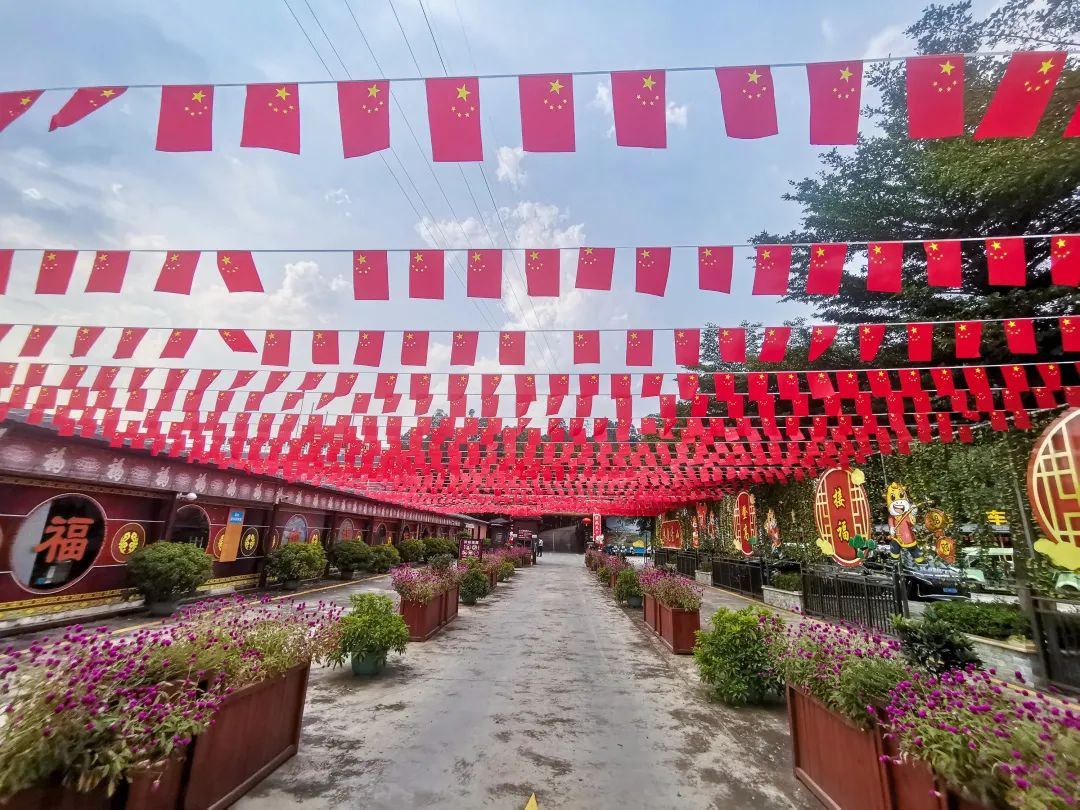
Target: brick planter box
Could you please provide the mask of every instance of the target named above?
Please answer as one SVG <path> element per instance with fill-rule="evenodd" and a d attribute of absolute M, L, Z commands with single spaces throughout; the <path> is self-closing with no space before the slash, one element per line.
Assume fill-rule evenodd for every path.
<path fill-rule="evenodd" d="M 409 641 L 425 641 L 456 617 L 458 613 L 458 588 L 454 587 L 437 595 L 427 602 L 417 602 L 401 599 L 399 611 L 409 627 Z"/>
<path fill-rule="evenodd" d="M 695 643 L 695 631 L 700 630 L 700 612 L 680 610 L 667 607 L 657 602 L 656 605 L 657 625 L 654 629 L 668 647 L 676 654 L 692 654 Z"/>

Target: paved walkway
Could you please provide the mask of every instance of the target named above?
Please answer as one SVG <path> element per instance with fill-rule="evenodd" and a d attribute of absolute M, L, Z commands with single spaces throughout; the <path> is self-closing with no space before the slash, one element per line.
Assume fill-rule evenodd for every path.
<path fill-rule="evenodd" d="M 711 701 L 698 680 L 691 656 L 672 656 L 640 621 L 640 611 L 626 611 L 587 573 L 580 555 L 548 554 L 476 607 L 462 606 L 459 618 L 430 642 L 411 644 L 404 658 L 393 657 L 381 678 L 356 680 L 347 669 L 312 671 L 300 751 L 237 805 L 241 808 L 267 810 L 279 808 L 523 808 L 534 791 L 541 808 L 636 810 L 642 808 L 817 808 L 817 803 L 794 781 L 783 708 L 733 710 Z M 386 578 L 328 592 L 335 601 L 346 601 L 349 592 L 388 589 Z"/>

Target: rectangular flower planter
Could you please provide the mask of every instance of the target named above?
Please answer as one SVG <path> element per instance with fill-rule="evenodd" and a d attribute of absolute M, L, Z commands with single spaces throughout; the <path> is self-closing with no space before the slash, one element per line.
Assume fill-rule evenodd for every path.
<path fill-rule="evenodd" d="M 434 635 L 443 627 L 458 616 L 459 590 L 456 586 L 434 596 L 431 600 L 422 603 L 401 599 L 399 611 L 409 628 L 409 641 L 424 641 Z"/>
<path fill-rule="evenodd" d="M 696 640 L 695 632 L 700 629 L 700 610 L 689 611 L 670 608 L 658 602 L 658 631 L 661 638 L 672 650 L 676 654 L 692 654 Z"/>
<path fill-rule="evenodd" d="M 618 574 L 613 572 L 610 576 L 608 584 L 609 587 L 614 588 L 616 584 Z"/>
<path fill-rule="evenodd" d="M 497 572 L 493 571 L 488 573 L 489 593 L 494 591 L 496 588 L 498 580 L 497 576 Z"/>
<path fill-rule="evenodd" d="M 443 592 L 442 596 L 443 602 L 443 618 L 442 625 L 447 624 L 458 616 L 459 600 L 459 588 L 455 586 Z"/>
<path fill-rule="evenodd" d="M 655 630 L 656 626 L 656 619 L 657 601 L 649 594 L 643 594 L 643 617 L 645 622 L 650 628 Z"/>

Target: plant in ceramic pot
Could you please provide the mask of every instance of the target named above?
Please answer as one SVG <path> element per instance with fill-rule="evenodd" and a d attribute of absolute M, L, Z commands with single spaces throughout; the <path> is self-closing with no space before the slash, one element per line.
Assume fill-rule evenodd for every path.
<path fill-rule="evenodd" d="M 175 611 L 179 600 L 207 582 L 213 574 L 213 558 L 200 548 L 191 544 L 159 541 L 143 548 L 133 554 L 127 562 L 127 573 L 134 586 L 144 597 L 153 616 L 169 616 Z"/>
<path fill-rule="evenodd" d="M 367 543 L 359 539 L 355 539 L 336 544 L 330 548 L 329 559 L 341 572 L 344 578 L 349 579 L 354 572 L 366 570 L 370 568 L 373 556 L 371 548 Z"/>
<path fill-rule="evenodd" d="M 340 645 L 328 658 L 328 664 L 342 666 L 346 659 L 350 659 L 353 675 L 377 675 L 385 664 L 387 653 L 392 650 L 400 654 L 405 652 L 409 634 L 405 621 L 395 610 L 392 600 L 388 596 L 367 593 L 351 595 L 351 611 L 340 619 Z"/>
<path fill-rule="evenodd" d="M 285 590 L 295 590 L 301 580 L 317 577 L 323 572 L 326 564 L 326 556 L 321 545 L 317 543 L 293 543 L 273 549 L 267 557 L 267 572 L 282 582 Z"/>
<path fill-rule="evenodd" d="M 614 591 L 616 599 L 621 602 L 626 602 L 630 608 L 641 608 L 643 593 L 638 578 L 638 573 L 632 566 L 628 566 L 618 572 Z"/>

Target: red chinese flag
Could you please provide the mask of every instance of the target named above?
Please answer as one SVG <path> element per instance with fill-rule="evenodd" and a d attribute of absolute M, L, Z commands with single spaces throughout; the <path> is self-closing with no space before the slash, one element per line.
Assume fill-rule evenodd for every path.
<path fill-rule="evenodd" d="M 666 148 L 666 100 L 664 71 L 624 71 L 611 73 L 612 96 L 616 142 L 619 146 Z"/>
<path fill-rule="evenodd" d="M 189 86 L 162 86 L 156 147 L 157 151 L 177 152 L 212 151 L 212 129 L 214 90 L 213 85 L 193 85 Z"/>
<path fill-rule="evenodd" d="M 1080 285 L 1080 236 L 1056 236 L 1051 238 L 1051 248 L 1050 255 L 1052 284 L 1073 287 Z"/>
<path fill-rule="evenodd" d="M 812 362 L 817 359 L 832 345 L 838 330 L 838 326 L 834 325 L 821 325 L 814 326 L 811 332 L 811 339 L 808 354 L 808 360 Z"/>
<path fill-rule="evenodd" d="M 632 380 L 631 376 L 627 374 L 611 375 L 610 380 L 610 396 L 615 399 L 628 398 L 632 396 L 631 384 Z"/>
<path fill-rule="evenodd" d="M 286 330 L 268 330 L 265 334 L 261 361 L 262 365 L 277 366 L 288 366 L 290 361 L 290 354 L 291 332 Z"/>
<path fill-rule="evenodd" d="M 575 152 L 575 132 L 573 86 L 573 79 L 570 73 L 538 76 L 519 76 L 519 94 L 523 149 L 528 152 Z"/>
<path fill-rule="evenodd" d="M 440 250 L 427 250 L 425 251 L 411 251 L 410 256 L 409 279 L 409 297 L 421 299 L 444 299 L 444 252 Z"/>
<path fill-rule="evenodd" d="M 730 293 L 733 263 L 733 248 L 729 246 L 704 246 L 698 248 L 698 259 L 699 289 L 724 293 Z"/>
<path fill-rule="evenodd" d="M 4 130 L 8 125 L 27 111 L 41 95 L 43 91 L 37 90 L 29 90 L 0 93 L 0 133 Z"/>
<path fill-rule="evenodd" d="M 812 294 L 835 295 L 839 292 L 840 283 L 848 245 L 841 243 L 837 244 L 813 244 L 810 248 L 810 258 L 806 289 L 807 293 Z"/>
<path fill-rule="evenodd" d="M 569 390 L 569 375 L 562 375 L 548 374 L 548 381 L 549 395 L 555 395 L 564 396 L 568 394 Z"/>
<path fill-rule="evenodd" d="M 638 248 L 636 252 L 636 292 L 654 295 L 662 297 L 665 293 L 670 265 L 671 249 L 667 247 L 651 247 L 649 248 Z"/>
<path fill-rule="evenodd" d="M 1001 138 L 1028 138 L 1035 133 L 1064 65 L 1066 54 L 1062 52 L 1018 52 L 1013 54 L 986 112 L 974 133 L 974 139 Z"/>
<path fill-rule="evenodd" d="M 473 249 L 468 256 L 467 296 L 475 298 L 502 299 L 502 251 L 497 249 L 487 249 L 483 250 Z"/>
<path fill-rule="evenodd" d="M 1066 317 L 1059 318 L 1059 328 L 1063 350 L 1067 352 L 1080 352 L 1080 322 L 1076 318 Z"/>
<path fill-rule="evenodd" d="M 124 328 L 121 333 L 118 343 L 113 355 L 113 359 L 130 359 L 148 330 L 145 328 Z"/>
<path fill-rule="evenodd" d="M 14 249 L 0 249 L 0 295 L 6 294 L 14 253 Z"/>
<path fill-rule="evenodd" d="M 932 356 L 933 344 L 933 323 L 914 323 L 907 325 L 908 337 L 908 352 L 909 360 L 915 362 L 929 362 Z"/>
<path fill-rule="evenodd" d="M 962 286 L 961 243 L 957 241 L 943 241 L 939 240 L 923 242 L 927 263 L 927 278 L 929 286 L 957 288 Z"/>
<path fill-rule="evenodd" d="M 612 281 L 615 253 L 615 248 L 602 248 L 584 247 L 579 249 L 579 254 L 575 287 L 579 289 L 610 290 Z"/>
<path fill-rule="evenodd" d="M 233 352 L 244 353 L 255 353 L 257 349 L 247 334 L 241 330 L 219 330 L 219 335 L 225 343 Z"/>
<path fill-rule="evenodd" d="M 61 109 L 50 120 L 49 131 L 69 126 L 81 120 L 94 111 L 117 98 L 125 92 L 126 88 L 122 87 L 94 87 L 77 89 Z"/>
<path fill-rule="evenodd" d="M 560 293 L 560 251 L 556 249 L 533 249 L 525 251 L 526 259 L 525 271 L 526 275 L 528 296 L 558 297 Z"/>
<path fill-rule="evenodd" d="M 722 362 L 733 363 L 746 363 L 746 352 L 745 329 L 741 327 L 733 328 L 720 328 L 718 336 L 720 358 Z"/>
<path fill-rule="evenodd" d="M 868 263 L 867 290 L 873 292 L 896 293 L 901 291 L 903 251 L 903 244 L 898 242 L 877 242 L 868 244 Z"/>
<path fill-rule="evenodd" d="M 122 287 L 129 259 L 129 253 L 125 251 L 97 252 L 85 290 L 88 293 L 119 293 Z"/>
<path fill-rule="evenodd" d="M 499 363 L 503 365 L 525 365 L 525 332 L 502 331 L 499 337 Z"/>
<path fill-rule="evenodd" d="M 594 330 L 574 331 L 573 344 L 573 364 L 600 364 L 600 339 L 599 332 Z"/>
<path fill-rule="evenodd" d="M 376 383 L 374 391 L 374 397 L 381 399 L 386 399 L 394 396 L 397 379 L 397 374 L 393 373 L 378 373 L 376 379 Z"/>
<path fill-rule="evenodd" d="M 967 321 L 955 323 L 955 350 L 957 359 L 973 359 L 981 356 L 981 347 L 982 325 L 981 321 Z"/>
<path fill-rule="evenodd" d="M 913 139 L 929 139 L 955 137 L 963 134 L 964 124 L 964 55 L 932 55 L 928 56 L 911 57 L 906 60 L 906 82 L 909 137 Z"/>
<path fill-rule="evenodd" d="M 217 253 L 217 267 L 220 275 L 230 293 L 247 292 L 264 292 L 263 287 L 251 253 L 247 251 L 223 251 Z"/>
<path fill-rule="evenodd" d="M 475 365 L 478 341 L 478 332 L 473 331 L 465 332 L 458 331 L 453 333 L 450 362 L 451 365 Z"/>
<path fill-rule="evenodd" d="M 361 331 L 358 336 L 357 347 L 354 356 L 354 365 L 377 367 L 381 364 L 381 360 L 384 338 L 384 333 L 380 331 Z"/>
<path fill-rule="evenodd" d="M 155 291 L 187 295 L 191 292 L 193 278 L 201 253 L 194 251 L 175 251 L 167 253 L 165 259 L 154 288 Z"/>
<path fill-rule="evenodd" d="M 389 300 L 389 289 L 387 252 L 383 250 L 371 250 L 367 251 L 353 251 L 353 276 L 354 300 Z"/>
<path fill-rule="evenodd" d="M 467 389 L 469 381 L 469 375 L 465 374 L 450 374 L 448 377 L 448 395 L 451 399 L 462 398 L 466 396 Z"/>
<path fill-rule="evenodd" d="M 791 245 L 759 245 L 756 251 L 756 258 L 755 275 L 752 292 L 753 295 L 787 295 L 792 251 Z"/>
<path fill-rule="evenodd" d="M 413 366 L 426 366 L 428 357 L 429 331 L 408 331 L 403 333 L 400 356 L 402 365 Z"/>
<path fill-rule="evenodd" d="M 992 286 L 1026 286 L 1026 271 L 1027 271 L 1023 237 L 1000 237 L 985 240 L 988 272 L 988 283 Z"/>
<path fill-rule="evenodd" d="M 50 250 L 43 253 L 35 289 L 35 294 L 66 294 L 77 256 L 77 251 L 69 250 Z"/>
<path fill-rule="evenodd" d="M 339 82 L 337 86 L 339 113 L 344 157 L 349 158 L 371 154 L 390 147 L 390 83 L 384 80 Z"/>
<path fill-rule="evenodd" d="M 339 353 L 339 333 L 335 330 L 317 330 L 312 333 L 311 346 L 311 360 L 313 364 L 328 365 L 336 365 L 340 362 Z"/>
<path fill-rule="evenodd" d="M 680 366 L 696 366 L 700 364 L 700 338 L 701 334 L 699 329 L 677 329 L 674 334 L 675 342 L 675 363 Z"/>
<path fill-rule="evenodd" d="M 160 355 L 160 359 L 180 359 L 185 357 L 195 338 L 198 333 L 198 329 L 182 329 L 178 328 L 172 330 L 164 346 Z"/>
<path fill-rule="evenodd" d="M 783 361 L 791 331 L 789 327 L 767 327 L 765 331 L 761 347 L 759 358 L 761 362 L 779 363 Z"/>
<path fill-rule="evenodd" d="M 819 145 L 857 144 L 862 77 L 862 62 L 854 61 L 807 64 L 810 102 L 810 143 Z"/>
<path fill-rule="evenodd" d="M 1067 126 L 1063 134 L 1063 138 L 1071 138 L 1080 137 L 1080 103 L 1079 101 Z"/>
<path fill-rule="evenodd" d="M 1037 349 L 1034 331 L 1034 323 L 1032 319 L 1010 319 L 1003 324 L 1009 351 L 1014 354 L 1035 354 Z"/>
<path fill-rule="evenodd" d="M 859 327 L 859 345 L 860 359 L 864 362 L 869 362 L 875 359 L 885 336 L 886 326 L 883 324 L 866 324 Z"/>
<path fill-rule="evenodd" d="M 744 139 L 761 138 L 777 134 L 778 129 L 775 105 L 774 83 L 768 66 L 716 68 L 726 132 L 728 137 Z"/>
<path fill-rule="evenodd" d="M 426 80 L 426 91 L 433 160 L 437 162 L 475 162 L 484 160 L 481 135 L 479 82 L 476 78 L 433 78 Z"/>
<path fill-rule="evenodd" d="M 300 117 L 298 84 L 252 84 L 247 86 L 241 141 L 241 147 L 264 148 L 296 154 L 300 153 Z"/>
<path fill-rule="evenodd" d="M 72 351 L 71 356 L 77 358 L 86 356 L 104 331 L 104 327 L 96 326 L 98 327 L 81 327 L 77 330 Z"/>
<path fill-rule="evenodd" d="M 631 330 L 627 332 L 625 363 L 630 366 L 651 366 L 653 350 L 653 330 Z"/>

